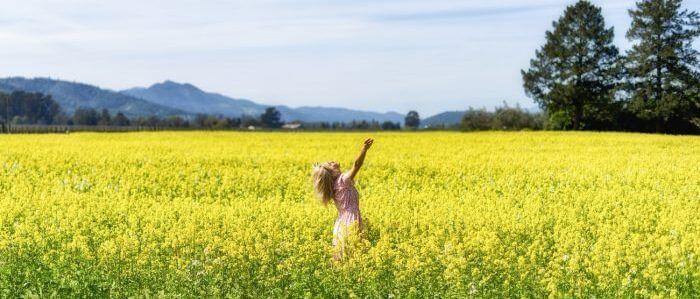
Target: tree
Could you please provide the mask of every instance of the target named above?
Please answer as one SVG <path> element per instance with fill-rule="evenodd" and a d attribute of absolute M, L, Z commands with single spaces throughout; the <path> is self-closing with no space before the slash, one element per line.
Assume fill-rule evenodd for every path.
<path fill-rule="evenodd" d="M 51 95 L 46 95 L 39 93 L 33 93 L 21 91 L 15 91 L 10 94 L 0 94 L 0 118 L 3 123 L 41 124 L 49 124 L 53 123 L 55 118 L 61 113 L 59 104 L 53 101 Z"/>
<path fill-rule="evenodd" d="M 693 118 L 697 118 L 700 107 L 699 76 L 700 63 L 698 61 L 698 51 L 692 48 L 693 40 L 700 35 L 700 18 L 697 12 L 681 10 L 681 0 L 644 0 L 637 3 L 636 8 L 629 11 L 633 23 L 625 36 L 635 44 L 627 54 L 626 71 L 628 78 L 628 90 L 630 95 L 628 108 L 640 118 L 654 122 L 657 133 L 663 131 L 665 126 L 675 118 L 680 118 L 687 124 L 691 123 Z"/>
<path fill-rule="evenodd" d="M 384 130 L 398 130 L 400 129 L 400 125 L 398 122 L 396 123 L 389 121 L 384 121 L 381 125 L 381 129 Z"/>
<path fill-rule="evenodd" d="M 156 115 L 150 115 L 146 120 L 146 125 L 156 130 L 161 122 L 161 119 Z"/>
<path fill-rule="evenodd" d="M 260 120 L 263 125 L 264 126 L 268 128 L 279 128 L 281 127 L 283 123 L 281 121 L 281 114 L 276 108 L 272 107 L 268 107 L 262 115 L 261 113 Z"/>
<path fill-rule="evenodd" d="M 489 130 L 494 128 L 494 114 L 490 112 L 483 108 L 476 110 L 471 107 L 463 114 L 461 121 L 461 126 L 462 130 L 469 131 Z"/>
<path fill-rule="evenodd" d="M 245 128 L 252 126 L 255 127 L 260 125 L 259 119 L 249 115 L 242 115 L 241 118 L 241 126 Z"/>
<path fill-rule="evenodd" d="M 98 125 L 104 126 L 108 126 L 111 124 L 112 120 L 111 116 L 108 110 L 104 108 L 103 108 L 100 115 L 98 122 Z"/>
<path fill-rule="evenodd" d="M 206 127 L 208 115 L 200 113 L 196 115 L 194 121 L 195 126 L 204 128 L 205 127 Z"/>
<path fill-rule="evenodd" d="M 185 127 L 186 122 L 184 118 L 180 116 L 174 115 L 166 117 L 165 118 L 161 120 L 162 125 L 166 127 L 171 127 L 178 128 Z"/>
<path fill-rule="evenodd" d="M 0 91 L 0 101 L 1 99 L 0 108 L 2 111 L 0 117 L 2 117 L 2 132 L 8 132 L 9 116 L 9 107 L 10 97 L 8 94 L 2 93 Z"/>
<path fill-rule="evenodd" d="M 67 125 L 72 125 L 72 117 L 62 112 L 59 112 L 59 113 L 55 115 L 52 122 L 50 123 L 54 124 Z"/>
<path fill-rule="evenodd" d="M 356 129 L 365 130 L 370 128 L 370 124 L 365 120 L 357 121 L 353 120 L 350 125 L 351 129 Z"/>
<path fill-rule="evenodd" d="M 419 127 L 420 123 L 420 117 L 417 111 L 412 110 L 407 113 L 407 114 L 405 118 L 405 127 L 414 129 Z"/>
<path fill-rule="evenodd" d="M 80 107 L 75 110 L 73 117 L 73 123 L 77 125 L 97 125 L 99 118 L 98 113 L 95 109 L 91 108 L 84 108 Z"/>
<path fill-rule="evenodd" d="M 493 116 L 493 128 L 501 130 L 510 130 L 533 129 L 542 129 L 542 124 L 538 118 L 538 115 L 530 113 L 519 106 L 513 107 L 508 106 L 508 105 L 505 101 L 503 107 L 497 107 Z"/>
<path fill-rule="evenodd" d="M 115 116 L 112 121 L 112 124 L 116 126 L 126 126 L 130 125 L 130 121 L 129 120 L 122 112 L 118 112 Z"/>
<path fill-rule="evenodd" d="M 226 121 L 227 127 L 232 128 L 237 128 L 241 126 L 242 122 L 241 118 L 226 118 Z"/>
<path fill-rule="evenodd" d="M 532 98 L 548 113 L 564 113 L 571 118 L 572 128 L 576 130 L 586 127 L 583 122 L 587 119 L 610 115 L 614 89 L 619 76 L 618 65 L 618 50 L 613 44 L 614 32 L 612 27 L 606 28 L 600 8 L 587 1 L 579 1 L 575 4 L 567 7 L 563 16 L 553 23 L 554 31 L 546 31 L 546 42 L 541 49 L 536 51 L 536 58 L 530 61 L 530 67 L 528 71 L 521 70 L 526 94 Z"/>

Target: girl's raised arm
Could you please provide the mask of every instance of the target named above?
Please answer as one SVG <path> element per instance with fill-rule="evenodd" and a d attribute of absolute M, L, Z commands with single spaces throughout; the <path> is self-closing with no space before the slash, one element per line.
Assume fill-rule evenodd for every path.
<path fill-rule="evenodd" d="M 349 173 L 349 177 L 353 180 L 363 164 L 365 156 L 367 151 L 372 145 L 374 140 L 371 138 L 369 138 L 364 141 L 361 151 L 359 155 L 356 159 L 354 163 L 352 168 Z"/>

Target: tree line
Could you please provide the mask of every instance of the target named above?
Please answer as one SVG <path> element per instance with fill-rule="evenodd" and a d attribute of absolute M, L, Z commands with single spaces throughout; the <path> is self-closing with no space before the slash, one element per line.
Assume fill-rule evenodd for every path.
<path fill-rule="evenodd" d="M 8 132 L 8 126 L 27 125 L 50 125 L 120 127 L 136 127 L 156 129 L 188 129 L 206 129 L 215 130 L 261 128 L 272 129 L 281 129 L 285 123 L 281 118 L 281 114 L 275 107 L 268 107 L 260 116 L 244 115 L 238 117 L 229 117 L 221 115 L 198 114 L 193 116 L 175 116 L 160 117 L 155 115 L 145 116 L 128 117 L 122 112 L 111 113 L 108 109 L 98 109 L 81 107 L 76 109 L 71 115 L 64 112 L 58 103 L 53 100 L 50 95 L 18 91 L 8 94 L 0 92 L 0 117 L 1 131 Z M 296 129 L 300 128 L 315 130 L 400 130 L 402 125 L 398 122 L 383 122 L 362 120 L 349 122 L 308 122 L 294 121 L 295 126 L 289 127 Z"/>
<path fill-rule="evenodd" d="M 303 123 L 303 128 L 313 130 L 400 130 L 402 125 L 398 122 L 394 122 L 388 121 L 381 122 L 374 120 L 370 121 L 362 120 L 361 121 L 341 122 L 309 122 Z"/>
<path fill-rule="evenodd" d="M 632 21 L 626 37 L 634 46 L 623 55 L 613 43 L 614 33 L 613 27 L 606 27 L 600 8 L 584 0 L 567 7 L 560 19 L 553 22 L 553 29 L 546 32 L 546 43 L 537 50 L 528 70 L 521 70 L 525 92 L 545 111 L 545 121 L 554 129 L 589 130 L 616 130 L 673 133 L 700 133 L 700 64 L 698 60 L 698 51 L 692 47 L 693 42 L 700 34 L 700 18 L 698 14 L 681 8 L 682 0 L 646 0 L 637 2 L 636 7 L 628 11 Z"/>
<path fill-rule="evenodd" d="M 10 94 L 0 93 L 0 118 L 4 124 L 8 122 L 22 124 L 52 124 L 58 121 L 61 115 L 61 109 L 59 105 L 51 99 L 51 96 L 38 93 L 30 93 L 17 91 Z"/>

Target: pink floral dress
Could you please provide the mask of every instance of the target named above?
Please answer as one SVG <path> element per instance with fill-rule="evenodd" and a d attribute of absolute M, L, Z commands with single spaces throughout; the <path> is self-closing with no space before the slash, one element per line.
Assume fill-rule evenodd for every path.
<path fill-rule="evenodd" d="M 333 233 L 334 235 L 332 243 L 334 247 L 340 242 L 344 241 L 347 235 L 349 226 L 356 222 L 358 223 L 358 228 L 362 228 L 362 220 L 359 208 L 359 194 L 355 187 L 352 179 L 350 178 L 348 173 L 342 173 L 335 181 L 333 186 L 334 202 L 339 214 L 334 226 Z"/>

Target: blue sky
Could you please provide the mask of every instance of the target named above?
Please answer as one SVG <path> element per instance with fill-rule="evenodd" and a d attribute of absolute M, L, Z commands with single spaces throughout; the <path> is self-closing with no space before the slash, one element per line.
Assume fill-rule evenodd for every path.
<path fill-rule="evenodd" d="M 0 76 L 48 77 L 84 82 L 115 90 L 148 85 L 168 79 L 191 83 L 205 90 L 268 104 L 283 104 L 291 106 L 338 106 L 365 110 L 406 112 L 414 108 L 424 117 L 448 110 L 463 110 L 470 106 L 491 108 L 505 101 L 525 107 L 536 106 L 522 91 L 520 72 L 544 41 L 544 33 L 572 1 L 525 0 L 481 1 L 410 1 L 336 1 L 314 0 L 288 1 L 257 0 L 253 1 L 195 0 L 140 1 L 58 0 L 8 0 L 0 11 Z M 615 26 L 616 44 L 623 50 L 630 48 L 624 36 L 630 21 L 626 10 L 634 6 L 634 0 L 591 1 L 602 7 L 608 26 Z M 700 1 L 685 1 L 685 8 L 700 11 Z"/>

